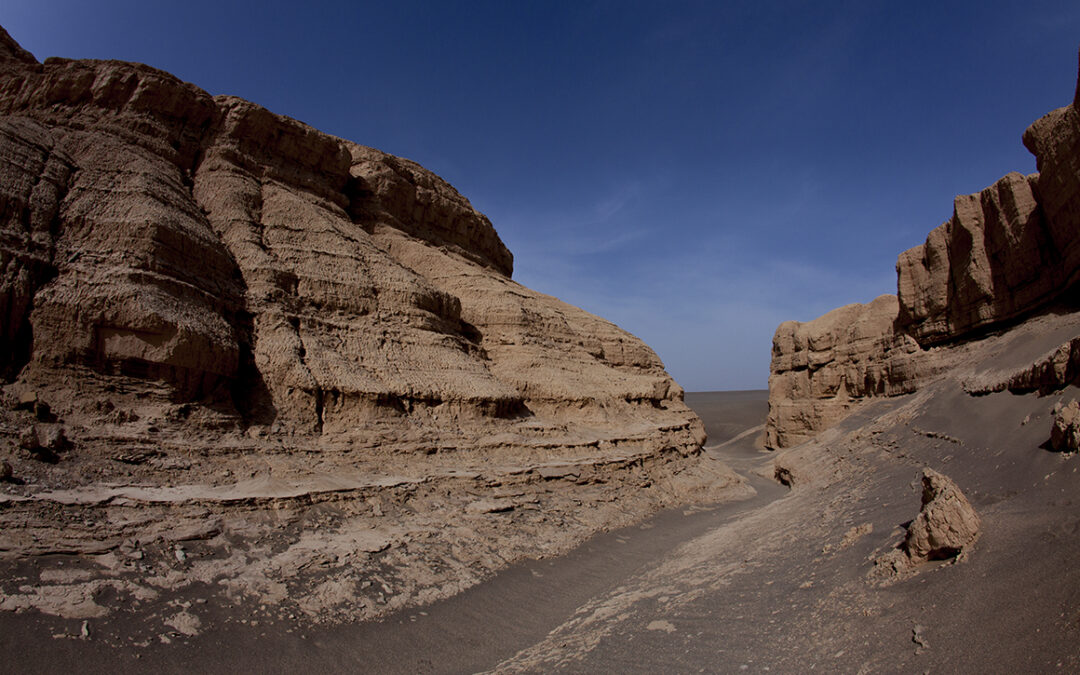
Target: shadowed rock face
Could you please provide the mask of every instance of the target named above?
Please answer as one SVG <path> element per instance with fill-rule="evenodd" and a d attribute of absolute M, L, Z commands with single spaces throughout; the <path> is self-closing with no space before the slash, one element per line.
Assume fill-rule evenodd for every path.
<path fill-rule="evenodd" d="M 735 479 L 701 457 L 704 428 L 651 348 L 611 323 L 512 281 L 513 258 L 490 223 L 445 181 L 410 161 L 339 139 L 235 97 L 215 96 L 148 66 L 110 61 L 36 60 L 0 29 L 0 416 L 0 457 L 13 468 L 0 494 L 1 561 L 52 551 L 113 551 L 125 541 L 159 541 L 167 530 L 221 521 L 204 533 L 222 566 L 206 574 L 245 577 L 247 544 L 275 536 L 274 550 L 296 545 L 316 514 L 335 513 L 332 531 L 353 532 L 302 550 L 339 562 L 318 568 L 318 584 L 338 584 L 333 595 L 305 586 L 305 577 L 282 573 L 292 598 L 320 598 L 303 612 L 319 617 L 338 605 L 352 619 L 455 592 L 515 558 L 561 550 L 600 528 L 638 518 L 664 505 L 713 497 Z M 19 446 L 20 435 L 42 423 L 56 425 L 66 442 L 45 461 Z M 410 568 L 365 602 L 359 568 L 396 564 Z M 379 562 L 351 549 L 355 532 L 366 532 L 391 513 L 394 527 L 379 534 Z M 55 528 L 57 508 L 87 526 Z M 97 509 L 118 510 L 101 519 L 71 515 Z M 494 510 L 470 507 L 483 494 Z M 278 596 L 273 580 L 262 597 Z"/>
<path fill-rule="evenodd" d="M 776 329 L 770 379 L 770 413 L 767 428 L 767 444 L 774 449 L 800 443 L 839 420 L 857 403 L 870 397 L 910 393 L 943 368 L 948 357 L 938 347 L 955 347 L 987 331 L 1018 321 L 1062 298 L 1080 278 L 1080 116 L 1076 101 L 1037 120 L 1024 132 L 1023 143 L 1036 156 L 1039 173 L 1027 176 L 1012 172 L 979 193 L 955 198 L 952 218 L 929 233 L 925 243 L 900 254 L 897 261 L 898 297 L 884 296 L 867 305 L 851 305 L 804 324 L 788 321 Z M 972 385 L 976 388 L 1043 388 L 1063 378 L 1039 363 L 1013 375 L 1013 380 Z"/>

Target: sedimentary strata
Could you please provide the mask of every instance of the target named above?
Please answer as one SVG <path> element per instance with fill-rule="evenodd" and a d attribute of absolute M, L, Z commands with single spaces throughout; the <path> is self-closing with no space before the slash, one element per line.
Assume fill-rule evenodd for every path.
<path fill-rule="evenodd" d="M 184 584 L 214 584 L 306 615 L 362 617 L 455 592 L 518 557 L 560 551 L 599 528 L 630 521 L 665 504 L 715 497 L 739 479 L 699 454 L 704 430 L 651 348 L 607 321 L 512 281 L 513 258 L 489 221 L 449 184 L 415 163 L 333 137 L 236 97 L 214 96 L 149 66 L 111 61 L 35 60 L 0 29 L 0 374 L 4 384 L 0 444 L 6 482 L 0 487 L 0 565 L 48 553 L 95 554 L 82 572 L 49 586 L 5 587 L 3 608 L 56 608 L 55 597 L 90 598 L 104 580 L 146 602 Z M 109 610 L 79 599 L 83 615 Z"/>
<path fill-rule="evenodd" d="M 1023 143 L 1036 157 L 1039 173 L 1027 176 L 1012 172 L 979 193 L 956 197 L 952 217 L 929 234 L 925 243 L 900 254 L 897 261 L 898 295 L 879 298 L 869 305 L 850 305 L 807 323 L 787 322 L 779 327 L 774 338 L 770 382 L 770 411 L 766 440 L 773 449 L 800 443 L 840 419 L 857 403 L 871 397 L 909 393 L 943 369 L 952 358 L 951 350 L 992 330 L 1003 329 L 1057 303 L 1072 302 L 1071 292 L 1080 274 L 1080 117 L 1075 103 L 1052 112 L 1032 124 L 1023 135 Z M 1051 390 L 1076 380 L 1070 344 L 1043 360 L 992 380 L 983 375 L 969 380 L 971 394 L 1007 389 Z"/>
<path fill-rule="evenodd" d="M 919 357 L 922 350 L 910 336 L 894 330 L 898 303 L 896 296 L 884 295 L 867 304 L 853 304 L 832 311 L 810 322 L 787 321 L 779 326 L 774 337 L 769 385 L 770 407 L 765 440 L 769 447 L 787 447 L 803 441 L 842 418 L 858 401 L 867 397 L 897 395 L 912 391 L 919 375 L 928 373 L 932 365 Z"/>

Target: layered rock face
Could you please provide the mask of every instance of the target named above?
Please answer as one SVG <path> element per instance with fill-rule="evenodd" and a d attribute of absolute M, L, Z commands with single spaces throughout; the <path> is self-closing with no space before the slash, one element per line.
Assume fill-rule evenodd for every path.
<path fill-rule="evenodd" d="M 787 321 L 779 326 L 774 337 L 769 385 L 770 407 L 766 428 L 766 445 L 772 448 L 787 447 L 807 440 L 844 417 L 854 404 L 865 397 L 898 395 L 912 391 L 918 376 L 927 373 L 930 367 L 916 356 L 921 350 L 912 337 L 894 330 L 898 304 L 896 296 L 884 295 L 867 304 L 852 304 L 832 311 L 810 322 Z"/>
<path fill-rule="evenodd" d="M 874 396 L 888 396 L 916 391 L 920 382 L 940 371 L 949 359 L 947 349 L 1031 315 L 1063 297 L 1080 277 L 1080 122 L 1077 102 L 1048 114 L 1027 128 L 1022 141 L 1036 156 L 1039 173 L 1027 176 L 1012 172 L 979 193 L 955 198 L 952 217 L 929 234 L 925 243 L 900 254 L 897 262 L 898 296 L 882 296 L 869 305 L 850 305 L 807 323 L 787 322 L 779 327 L 774 338 L 770 380 L 770 409 L 766 441 L 772 449 L 798 444 L 839 420 L 858 402 Z M 1000 387 L 1022 386 L 1019 380 L 1043 378 L 1044 369 L 1035 364 L 1031 374 L 1019 373 L 1017 382 Z"/>
<path fill-rule="evenodd" d="M 229 505 L 267 499 L 293 523 L 305 520 L 310 503 L 333 499 L 350 527 L 375 527 L 363 519 L 393 512 L 400 516 L 390 549 L 422 530 L 435 560 L 458 550 L 461 569 L 445 564 L 420 587 L 413 582 L 401 603 L 434 585 L 447 592 L 520 555 L 539 554 L 665 504 L 701 497 L 724 486 L 712 467 L 699 472 L 704 429 L 651 349 L 614 325 L 512 281 L 513 258 L 490 223 L 445 181 L 412 162 L 330 136 L 241 99 L 209 94 L 153 68 L 130 63 L 50 59 L 40 64 L 0 30 L 0 371 L 5 387 L 0 450 L 14 470 L 0 497 L 1 553 L 8 557 L 52 550 L 114 549 L 126 540 L 160 538 L 165 507 L 172 525 L 225 519 L 209 538 L 250 531 L 252 512 Z M 56 513 L 99 508 L 118 499 L 143 515 L 85 519 L 87 528 L 54 528 Z M 48 462 L 19 448 L 20 433 L 46 434 L 45 425 L 61 425 L 67 445 Z M 495 508 L 470 510 L 478 525 L 444 542 L 439 528 L 479 496 L 494 491 Z M 489 514 L 523 510 L 531 512 L 500 525 Z M 355 565 L 341 565 L 340 574 L 360 584 Z M 477 552 L 491 545 L 503 554 L 481 561 Z M 592 508 L 625 496 L 619 511 Z M 297 530 L 275 546 L 296 545 Z"/>
<path fill-rule="evenodd" d="M 1054 297 L 1062 288 L 1065 275 L 1056 244 L 1048 230 L 1035 195 L 1036 175 L 1026 177 L 1012 172 L 978 194 L 956 197 L 953 217 L 930 233 L 925 244 L 902 253 L 897 261 L 900 327 L 926 346 L 951 340 L 976 330 L 1014 319 Z"/>
<path fill-rule="evenodd" d="M 8 380 L 38 384 L 91 372 L 165 381 L 175 402 L 217 400 L 242 425 L 265 424 L 276 433 L 364 433 L 368 422 L 446 404 L 456 412 L 504 420 L 529 414 L 531 404 L 542 408 L 567 404 L 588 418 L 666 409 L 689 433 L 670 445 L 693 445 L 698 433 L 676 387 L 650 348 L 610 324 L 511 282 L 512 257 L 488 221 L 445 182 L 413 163 L 331 137 L 242 100 L 210 95 L 149 67 L 121 63 L 50 60 L 42 67 L 10 52 L 0 102 L 3 151 L 3 288 L 5 372 Z"/>

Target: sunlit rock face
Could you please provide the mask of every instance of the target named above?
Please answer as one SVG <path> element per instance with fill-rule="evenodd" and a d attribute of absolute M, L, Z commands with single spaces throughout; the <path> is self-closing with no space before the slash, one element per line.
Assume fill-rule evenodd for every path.
<path fill-rule="evenodd" d="M 236 97 L 215 96 L 149 66 L 111 61 L 36 60 L 0 29 L 0 419 L 5 468 L 0 527 L 6 533 L 0 560 L 52 550 L 110 552 L 126 541 L 157 542 L 172 528 L 194 528 L 221 556 L 215 573 L 247 578 L 256 540 L 275 536 L 274 552 L 296 544 L 313 513 L 331 509 L 342 534 L 313 548 L 338 563 L 310 567 L 345 589 L 328 602 L 362 618 L 391 607 L 364 603 L 357 573 L 377 551 L 407 566 L 424 557 L 436 571 L 386 584 L 398 604 L 450 594 L 515 559 L 564 549 L 599 529 L 631 521 L 665 505 L 715 497 L 735 476 L 718 472 L 701 452 L 704 428 L 652 349 L 614 324 L 512 281 L 513 258 L 490 222 L 445 181 L 415 163 L 328 135 Z M 323 597 L 275 567 L 296 597 Z M 372 539 L 367 530 L 391 513 L 396 527 Z M 75 515 L 99 507 L 117 511 L 104 518 Z M 270 512 L 296 530 L 279 530 L 262 515 Z M 270 598 L 281 589 L 274 582 L 253 591 Z M 357 537 L 380 543 L 369 551 L 356 545 Z"/>
<path fill-rule="evenodd" d="M 443 180 L 414 163 L 335 138 L 237 98 L 212 96 L 146 65 L 51 59 L 41 66 L 7 39 L 0 104 L 3 153 L 3 343 L 5 379 L 28 382 L 121 375 L 167 383 L 174 402 L 213 402 L 239 426 L 264 425 L 275 433 L 346 434 L 362 439 L 383 421 L 406 417 L 423 427 L 428 412 L 438 408 L 480 429 L 547 412 L 655 432 L 658 444 L 688 448 L 700 440 L 700 427 L 681 401 L 681 393 L 648 346 L 611 324 L 511 281 L 512 257 L 488 220 Z"/>
<path fill-rule="evenodd" d="M 1076 99 L 1072 105 L 1053 111 L 1031 125 L 1023 135 L 1023 143 L 1036 157 L 1039 173 L 1026 176 L 1012 172 L 980 192 L 955 198 L 952 218 L 930 232 L 925 243 L 900 254 L 897 261 L 898 295 L 879 298 L 870 304 L 844 307 L 808 323 L 788 322 L 780 325 L 774 338 L 770 382 L 770 413 L 766 431 L 768 446 L 778 448 L 800 443 L 844 417 L 859 402 L 872 397 L 902 394 L 918 389 L 920 382 L 940 371 L 948 357 L 941 349 L 960 345 L 992 330 L 1003 329 L 1059 301 L 1075 287 L 1080 273 L 1080 123 Z"/>

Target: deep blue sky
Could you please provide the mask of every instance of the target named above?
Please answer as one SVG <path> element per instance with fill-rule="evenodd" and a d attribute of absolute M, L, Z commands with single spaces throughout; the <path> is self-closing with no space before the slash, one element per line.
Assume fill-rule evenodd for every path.
<path fill-rule="evenodd" d="M 808 320 L 833 308 L 895 291 L 895 258 L 950 216 L 953 195 L 978 191 L 1009 171 L 1033 172 L 1034 162 L 1019 140 L 1028 123 L 1073 98 L 1080 41 L 1080 2 L 1069 0 L 1002 2 L 789 1 L 715 2 L 405 2 L 202 2 L 4 0 L 0 22 L 34 56 L 113 58 L 150 63 L 217 94 L 236 94 L 336 135 L 419 161 L 451 182 L 491 219 L 516 258 L 516 280 L 612 320 L 652 344 L 676 379 L 688 390 L 765 388 L 772 332 L 785 319 Z"/>

